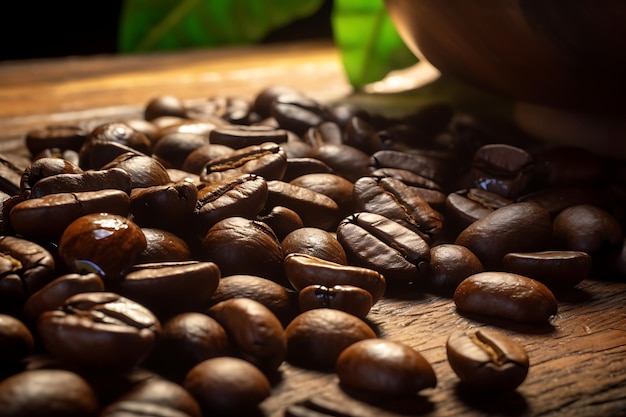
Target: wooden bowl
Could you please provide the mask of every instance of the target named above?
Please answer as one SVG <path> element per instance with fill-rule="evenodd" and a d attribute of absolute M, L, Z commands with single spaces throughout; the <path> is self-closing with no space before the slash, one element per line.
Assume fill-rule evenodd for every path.
<path fill-rule="evenodd" d="M 416 55 L 430 62 L 443 73 L 456 76 L 475 85 L 509 96 L 517 100 L 554 108 L 588 113 L 623 115 L 626 107 L 626 2 L 622 0 L 580 0 L 563 2 L 540 0 L 385 0 L 387 9 L 401 37 Z"/>

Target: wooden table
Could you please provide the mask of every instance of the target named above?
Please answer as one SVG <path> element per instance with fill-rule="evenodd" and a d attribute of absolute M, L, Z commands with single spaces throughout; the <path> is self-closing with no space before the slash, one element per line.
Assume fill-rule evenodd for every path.
<path fill-rule="evenodd" d="M 558 295 L 560 311 L 550 327 L 544 328 L 502 326 L 502 323 L 485 323 L 458 315 L 450 299 L 419 293 L 397 296 L 391 294 L 374 306 L 368 318 L 383 337 L 404 342 L 417 349 L 432 363 L 438 378 L 438 385 L 409 400 L 398 401 L 370 398 L 369 403 L 357 400 L 340 389 L 336 375 L 297 368 L 285 363 L 281 369 L 282 378 L 273 388 L 273 394 L 260 407 L 266 416 L 281 416 L 288 405 L 308 399 L 339 404 L 355 416 L 403 416 L 412 415 L 447 416 L 485 415 L 522 416 L 625 416 L 626 409 L 626 284 L 602 279 L 591 279 L 579 284 L 574 290 Z M 172 94 L 186 100 L 200 99 L 215 95 L 233 95 L 250 98 L 264 87 L 277 84 L 295 87 L 319 100 L 336 100 L 351 95 L 351 89 L 344 76 L 338 54 L 331 43 L 307 42 L 296 44 L 132 56 L 71 57 L 51 60 L 0 63 L 0 152 L 22 152 L 24 133 L 32 128 L 52 123 L 106 121 L 141 115 L 143 107 L 151 97 L 163 94 Z M 527 348 L 532 366 L 527 379 L 513 394 L 481 397 L 462 389 L 446 360 L 445 343 L 447 336 L 454 330 L 496 325 Z"/>

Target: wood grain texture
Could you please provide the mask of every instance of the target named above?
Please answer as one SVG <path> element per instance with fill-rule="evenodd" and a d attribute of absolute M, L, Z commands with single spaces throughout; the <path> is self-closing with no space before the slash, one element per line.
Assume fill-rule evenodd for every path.
<path fill-rule="evenodd" d="M 370 395 L 363 397 L 340 387 L 335 374 L 302 369 L 283 363 L 271 396 L 261 404 L 261 415 L 276 417 L 285 416 L 285 409 L 297 403 L 308 409 L 334 408 L 336 415 L 357 416 L 489 416 L 614 417 L 626 415 L 626 283 L 597 279 L 584 281 L 571 291 L 558 294 L 559 312 L 549 326 L 525 326 L 459 315 L 451 299 L 423 293 L 417 287 L 389 293 L 374 306 L 367 319 L 382 337 L 403 342 L 417 349 L 432 363 L 438 378 L 437 388 L 428 389 L 409 399 L 397 400 Z M 350 94 L 351 90 L 344 77 L 338 54 L 332 44 L 315 42 L 298 44 L 134 56 L 69 57 L 64 59 L 0 63 L 0 152 L 24 152 L 23 137 L 29 129 L 52 123 L 92 123 L 141 116 L 143 107 L 150 98 L 160 94 L 174 94 L 185 100 L 196 100 L 215 95 L 233 95 L 250 98 L 264 87 L 277 84 L 292 86 L 320 100 L 335 100 Z M 527 379 L 515 392 L 504 395 L 481 396 L 460 386 L 446 359 L 445 342 L 451 331 L 488 326 L 500 329 L 522 344 L 529 353 L 531 368 Z"/>

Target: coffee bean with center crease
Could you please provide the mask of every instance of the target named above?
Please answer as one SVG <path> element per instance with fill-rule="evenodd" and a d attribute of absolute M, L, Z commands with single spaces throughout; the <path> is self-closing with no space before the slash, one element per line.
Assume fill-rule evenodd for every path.
<path fill-rule="evenodd" d="M 49 250 L 34 242 L 21 237 L 11 236 L 0 236 L 0 312 L 12 312 L 19 311 L 28 297 L 53 280 L 56 269 L 55 259 Z"/>
<path fill-rule="evenodd" d="M 255 145 L 259 146 L 265 143 L 270 142 L 279 144 L 288 140 L 287 132 L 283 129 L 278 129 L 270 126 L 256 125 L 227 125 L 215 128 L 209 135 L 209 139 L 212 144 L 224 145 L 235 149 L 239 149 Z"/>
<path fill-rule="evenodd" d="M 81 173 L 84 171 L 77 165 L 59 158 L 48 157 L 35 160 L 24 170 L 20 183 L 20 196 L 25 199 L 30 197 L 33 186 L 41 179 L 59 174 L 72 174 Z"/>
<path fill-rule="evenodd" d="M 445 207 L 446 229 L 448 233 L 454 237 L 469 225 L 491 213 L 495 210 L 514 202 L 495 193 L 477 188 L 470 188 L 456 191 L 448 194 L 446 198 Z"/>
<path fill-rule="evenodd" d="M 475 187 L 484 189 L 495 193 L 507 198 L 513 199 L 522 194 L 527 188 L 532 179 L 534 166 L 534 160 L 531 154 L 521 148 L 505 144 L 489 144 L 483 146 L 476 151 L 472 164 L 471 173 Z"/>
<path fill-rule="evenodd" d="M 131 190 L 131 177 L 127 171 L 119 168 L 111 168 L 113 169 L 93 170 L 89 170 L 79 173 L 75 173 L 59 174 L 40 179 L 32 187 L 29 198 L 36 198 L 51 194 L 60 193 L 72 193 L 94 191 L 105 189 L 117 189 L 129 194 Z"/>
<path fill-rule="evenodd" d="M 37 332 L 46 350 L 65 363 L 73 367 L 111 372 L 116 372 L 128 370 L 142 362 L 152 350 L 161 329 L 160 323 L 150 310 L 131 300 L 111 292 L 92 292 L 78 294 L 71 297 L 58 309 L 46 312 L 38 317 Z"/>
<path fill-rule="evenodd" d="M 198 199 L 198 189 L 196 185 L 188 181 L 176 181 L 178 182 L 133 189 L 130 194 L 130 211 L 136 224 L 142 227 L 152 227 L 159 228 L 173 232 L 182 232 L 190 223 L 190 219 L 194 212 Z"/>
<path fill-rule="evenodd" d="M 290 181 L 290 184 L 296 185 L 316 191 L 329 197 L 335 201 L 339 207 L 339 216 L 344 217 L 354 212 L 354 202 L 353 198 L 354 184 L 341 176 L 331 173 L 308 173 L 299 176 Z"/>
<path fill-rule="evenodd" d="M 378 214 L 365 212 L 359 212 L 343 220 L 337 228 L 337 239 L 345 249 L 351 264 L 375 270 L 384 275 L 388 285 L 401 284 L 418 281 L 426 276 L 428 270 L 430 258 L 430 247 L 421 235 L 397 222 Z"/>
<path fill-rule="evenodd" d="M 23 174 L 30 165 L 30 161 L 28 158 L 17 155 L 9 154 L 0 154 L 0 191 L 4 192 L 12 196 L 19 195 L 21 184 Z"/>
<path fill-rule="evenodd" d="M 527 352 L 518 342 L 501 332 L 489 329 L 480 329 L 472 331 L 456 331 L 449 336 L 446 343 L 447 358 L 450 365 L 461 381 L 471 388 L 493 392 L 499 392 L 513 390 L 525 380 L 529 370 L 529 360 Z"/>
<path fill-rule="evenodd" d="M 380 215 L 397 222 L 407 228 L 416 232 L 429 244 L 436 242 L 443 232 L 443 216 L 435 210 L 415 191 L 414 187 L 409 187 L 397 179 L 391 178 L 362 177 L 354 183 L 354 191 L 355 209 L 360 212 L 368 212 Z"/>
<path fill-rule="evenodd" d="M 446 187 L 452 170 L 451 166 L 447 160 L 431 155 L 412 152 L 411 153 L 394 150 L 380 150 L 371 155 L 370 162 L 372 169 L 389 168 L 405 169 L 433 181 L 443 187 Z"/>
<path fill-rule="evenodd" d="M 254 174 L 262 177 L 269 181 L 275 179 L 281 179 L 285 173 L 287 162 L 287 157 L 285 151 L 277 144 L 270 141 L 260 145 L 254 145 L 235 150 L 232 152 L 213 159 L 206 163 L 200 175 L 201 180 L 208 183 L 238 177 L 244 174 Z"/>
<path fill-rule="evenodd" d="M 461 282 L 454 292 L 453 299 L 457 308 L 461 312 L 481 316 L 497 318 L 523 323 L 534 324 L 548 323 L 552 317 L 557 314 L 557 300 L 549 288 L 540 282 L 521 275 L 504 272 L 493 272 L 487 271 L 472 275 Z"/>
<path fill-rule="evenodd" d="M 304 227 L 304 224 L 300 216 L 293 210 L 289 208 L 281 206 L 272 206 L 269 211 L 265 210 L 262 211 L 256 216 L 256 220 L 260 221 L 268 225 L 274 232 L 279 240 L 281 241 L 290 233 L 299 228 Z"/>

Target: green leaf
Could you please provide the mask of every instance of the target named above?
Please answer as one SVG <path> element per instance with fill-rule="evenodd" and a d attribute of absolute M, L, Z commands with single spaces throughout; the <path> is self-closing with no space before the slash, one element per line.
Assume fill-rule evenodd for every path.
<path fill-rule="evenodd" d="M 405 68 L 415 64 L 418 60 L 404 43 L 398 34 L 388 14 L 384 4 L 384 0 L 335 0 L 332 13 L 332 25 L 335 41 L 340 51 L 344 68 L 349 81 L 355 88 L 360 88 L 366 84 L 380 80 L 392 70 Z"/>
<path fill-rule="evenodd" d="M 123 5 L 119 33 L 119 52 L 144 52 L 162 50 L 171 50 L 192 48 L 255 43 L 260 41 L 271 31 L 313 14 L 321 8 L 324 0 L 306 0 L 302 1 L 284 0 L 125 0 Z"/>

